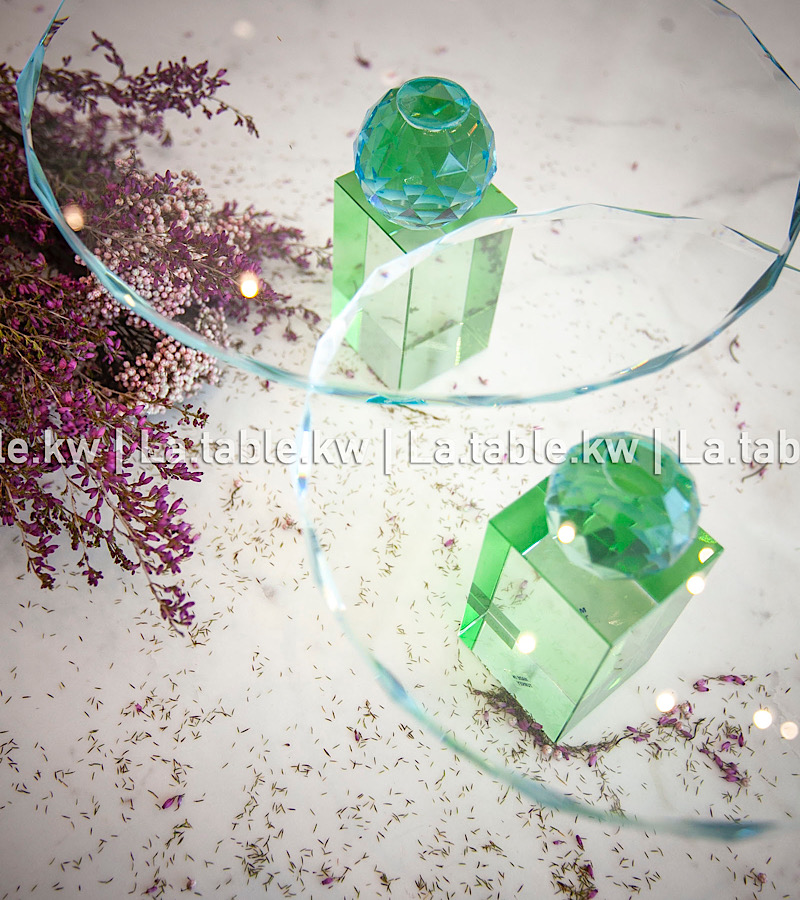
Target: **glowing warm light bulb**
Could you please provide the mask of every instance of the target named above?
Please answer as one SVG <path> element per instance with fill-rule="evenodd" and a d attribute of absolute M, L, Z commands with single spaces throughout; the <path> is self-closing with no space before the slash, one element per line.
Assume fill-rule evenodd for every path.
<path fill-rule="evenodd" d="M 82 208 L 75 204 L 68 204 L 62 208 L 62 213 L 69 227 L 75 232 L 80 231 L 84 226 L 85 222 Z"/>
<path fill-rule="evenodd" d="M 714 550 L 709 547 L 705 547 L 699 551 L 698 555 L 698 559 L 702 564 L 709 559 L 714 554 Z"/>
<path fill-rule="evenodd" d="M 521 653 L 528 654 L 532 653 L 536 646 L 536 640 L 534 635 L 528 632 L 523 632 L 518 637 L 516 643 L 516 649 Z"/>
<path fill-rule="evenodd" d="M 794 740 L 800 732 L 800 729 L 796 723 L 792 721 L 784 721 L 780 727 L 780 733 L 783 738 L 787 740 Z"/>
<path fill-rule="evenodd" d="M 686 587 L 690 594 L 696 595 L 702 592 L 705 586 L 705 580 L 701 575 L 695 574 L 686 580 Z"/>
<path fill-rule="evenodd" d="M 670 691 L 666 691 L 659 694 L 656 699 L 656 705 L 658 710 L 663 713 L 670 712 L 676 705 L 675 697 Z"/>
<path fill-rule="evenodd" d="M 753 722 L 756 727 L 763 730 L 764 729 L 769 728 L 773 721 L 772 713 L 767 709 L 761 708 L 754 713 L 753 718 Z"/>
<path fill-rule="evenodd" d="M 246 298 L 251 299 L 257 295 L 259 286 L 257 276 L 251 272 L 244 272 L 240 278 L 239 283 L 241 294 Z"/>
<path fill-rule="evenodd" d="M 565 522 L 558 528 L 557 537 L 560 542 L 566 544 L 571 543 L 574 539 L 576 535 L 576 529 L 571 523 Z"/>

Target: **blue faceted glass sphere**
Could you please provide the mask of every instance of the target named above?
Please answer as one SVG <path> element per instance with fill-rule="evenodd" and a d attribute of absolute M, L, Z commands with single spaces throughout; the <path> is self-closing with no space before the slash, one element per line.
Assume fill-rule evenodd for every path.
<path fill-rule="evenodd" d="M 478 203 L 496 172 L 495 135 L 480 109 L 461 86 L 446 79 L 423 76 L 387 92 L 367 113 L 354 144 L 355 171 L 368 202 L 392 223 L 414 229 L 440 227 L 456 221 Z"/>
<path fill-rule="evenodd" d="M 549 478 L 545 501 L 549 533 L 559 541 L 564 552 L 574 564 L 604 578 L 640 578 L 659 572 L 675 564 L 695 538 L 698 528 L 700 505 L 694 481 L 675 453 L 648 437 L 627 433 L 614 433 L 595 437 L 571 448 Z"/>

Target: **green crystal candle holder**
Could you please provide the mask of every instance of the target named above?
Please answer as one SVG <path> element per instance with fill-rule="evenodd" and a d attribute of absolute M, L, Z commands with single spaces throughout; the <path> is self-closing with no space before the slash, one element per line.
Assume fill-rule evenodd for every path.
<path fill-rule="evenodd" d="M 488 345 L 511 236 L 511 229 L 452 246 L 442 246 L 436 253 L 372 297 L 348 334 L 348 341 L 386 386 L 395 389 L 412 389 L 460 363 Z M 487 189 L 481 201 L 452 226 L 424 230 L 404 228 L 390 222 L 367 202 L 354 172 L 336 179 L 334 187 L 333 317 L 340 313 L 367 277 L 377 267 L 424 244 L 459 225 L 486 216 L 502 215 L 516 211 L 514 204 L 492 184 Z"/>
<path fill-rule="evenodd" d="M 494 134 L 479 108 L 460 86 L 445 79 L 418 78 L 388 92 L 367 113 L 355 143 L 355 170 L 335 180 L 334 190 L 333 316 L 338 315 L 374 269 L 476 219 L 516 212 L 516 206 L 490 182 L 496 168 Z M 511 229 L 452 246 L 445 246 L 372 298 L 348 333 L 349 342 L 386 386 L 395 389 L 413 389 L 487 347 L 511 237 Z"/>
<path fill-rule="evenodd" d="M 701 528 L 683 542 L 684 549 L 673 563 L 658 571 L 617 580 L 570 561 L 558 536 L 549 533 L 546 503 L 549 479 L 545 479 L 489 521 L 459 633 L 462 640 L 553 741 L 557 741 L 631 676 L 651 657 L 692 596 L 703 588 L 706 575 L 723 551 L 719 543 Z M 630 531 L 618 522 L 618 539 L 629 548 Z M 606 542 L 613 528 L 606 528 Z"/>

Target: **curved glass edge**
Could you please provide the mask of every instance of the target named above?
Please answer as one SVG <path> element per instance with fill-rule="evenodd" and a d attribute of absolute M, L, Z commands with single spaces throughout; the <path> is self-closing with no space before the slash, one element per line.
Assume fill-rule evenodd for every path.
<path fill-rule="evenodd" d="M 779 62 L 753 31 L 741 15 L 719 0 L 710 0 L 714 7 L 718 8 L 722 14 L 731 16 L 737 18 L 761 49 L 766 59 L 784 76 L 786 80 L 796 88 L 800 90 L 797 84 L 785 70 Z"/>
<path fill-rule="evenodd" d="M 494 778 L 505 783 L 536 804 L 564 813 L 637 830 L 730 841 L 757 837 L 786 826 L 771 820 L 746 819 L 721 821 L 672 817 L 643 817 L 599 810 L 559 793 L 535 778 L 527 778 L 515 771 L 492 763 L 462 743 L 442 728 L 432 716 L 428 715 L 397 677 L 377 659 L 352 631 L 346 616 L 347 606 L 342 600 L 319 539 L 308 499 L 313 439 L 312 395 L 308 394 L 297 436 L 297 446 L 301 449 L 293 471 L 302 527 L 306 541 L 312 575 L 326 603 L 346 638 L 374 672 L 376 679 L 388 696 L 442 744 Z M 797 828 L 800 823 L 788 827 Z"/>
<path fill-rule="evenodd" d="M 777 826 L 774 822 L 756 820 L 717 822 L 677 818 L 648 819 L 603 813 L 557 793 L 540 783 L 488 763 L 441 729 L 429 718 L 399 681 L 352 634 L 342 614 L 345 609 L 327 565 L 308 507 L 309 455 L 312 422 L 310 405 L 314 393 L 328 393 L 380 403 L 416 403 L 439 402 L 449 404 L 502 405 L 561 400 L 660 370 L 707 344 L 771 290 L 785 265 L 800 228 L 800 188 L 796 197 L 787 239 L 779 252 L 740 232 L 735 233 L 758 246 L 776 253 L 776 258 L 725 317 L 711 331 L 694 342 L 669 351 L 635 367 L 624 369 L 596 382 L 540 396 L 453 396 L 419 399 L 400 394 L 377 395 L 365 390 L 332 388 L 315 377 L 323 372 L 358 310 L 362 294 L 380 278 L 384 279 L 383 268 L 374 273 L 319 340 L 308 379 L 207 340 L 185 327 L 160 315 L 134 290 L 111 271 L 89 249 L 67 224 L 33 147 L 31 121 L 43 61 L 50 41 L 63 21 L 57 18 L 66 0 L 61 1 L 46 30 L 20 74 L 17 85 L 23 141 L 31 187 L 67 243 L 123 308 L 129 309 L 188 346 L 248 372 L 309 391 L 298 437 L 301 450 L 294 477 L 314 578 L 347 639 L 361 652 L 392 699 L 455 752 L 534 801 L 558 810 L 610 823 L 689 836 L 737 840 L 762 835 Z M 744 22 L 768 58 L 788 80 L 792 80 Z M 430 255 L 444 237 L 414 252 L 417 256 Z M 406 271 L 412 255 L 395 263 L 399 275 Z M 662 214 L 630 209 L 624 211 L 646 216 L 669 217 Z M 711 2 L 743 21 L 740 16 L 717 0 Z M 549 215 L 559 209 L 532 215 Z"/>
<path fill-rule="evenodd" d="M 476 220 L 376 269 L 319 339 L 310 365 L 309 390 L 319 393 L 364 399 L 372 403 L 403 405 L 505 406 L 562 401 L 657 372 L 702 348 L 733 323 L 773 289 L 787 262 L 800 230 L 800 185 L 794 202 L 790 232 L 782 248 L 778 250 L 742 232 L 719 223 L 710 223 L 700 218 L 601 204 L 572 204 L 533 213 L 518 213 Z M 364 306 L 364 301 L 406 274 L 419 263 L 435 254 L 440 246 L 447 246 L 480 237 L 504 224 L 511 229 L 514 222 L 534 218 L 548 218 L 591 208 L 647 218 L 702 224 L 728 235 L 734 235 L 776 257 L 720 321 L 693 341 L 678 346 L 633 366 L 628 366 L 596 379 L 545 392 L 515 395 L 507 394 L 426 394 L 424 384 L 413 394 L 396 391 L 376 393 L 326 383 L 326 373 L 348 330 Z"/>
<path fill-rule="evenodd" d="M 796 195 L 787 237 L 779 251 L 737 231 L 739 236 L 776 254 L 775 259 L 718 324 L 694 341 L 664 352 L 649 360 L 588 382 L 541 394 L 513 395 L 462 395 L 422 396 L 418 393 L 388 392 L 377 393 L 372 389 L 326 384 L 324 374 L 328 363 L 358 311 L 363 298 L 378 282 L 399 277 L 413 265 L 435 252 L 438 245 L 467 239 L 487 223 L 480 220 L 441 237 L 373 272 L 318 342 L 307 377 L 272 365 L 250 355 L 205 339 L 191 329 L 160 314 L 143 297 L 103 264 L 68 225 L 34 149 L 31 122 L 40 75 L 47 48 L 64 19 L 57 18 L 67 0 L 61 1 L 46 30 L 19 76 L 17 86 L 23 142 L 31 187 L 69 246 L 83 261 L 116 302 L 187 346 L 259 377 L 307 390 L 381 404 L 428 404 L 504 406 L 536 402 L 555 402 L 611 386 L 661 370 L 704 346 L 734 322 L 772 289 L 788 259 L 800 229 L 800 184 Z M 718 0 L 709 0 L 719 9 L 739 19 L 772 64 L 793 86 L 797 86 L 738 14 Z M 588 204 L 603 209 L 614 209 L 649 217 L 699 220 L 689 217 L 595 204 Z M 527 216 L 546 216 L 587 205 L 577 204 L 539 212 L 499 217 L 511 220 Z M 728 233 L 735 230 L 720 225 Z"/>

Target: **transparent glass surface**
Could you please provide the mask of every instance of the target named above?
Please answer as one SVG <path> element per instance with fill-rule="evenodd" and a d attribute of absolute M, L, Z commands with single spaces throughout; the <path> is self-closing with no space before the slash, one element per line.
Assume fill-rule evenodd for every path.
<path fill-rule="evenodd" d="M 263 163 L 242 147 L 255 139 L 216 116 L 169 120 L 173 145 L 144 147 L 147 164 L 155 170 L 196 170 L 214 197 L 235 189 L 239 201 L 273 209 L 290 190 L 303 190 L 300 212 L 311 221 L 330 206 L 334 178 L 352 168 L 350 140 L 365 111 L 389 85 L 435 72 L 465 85 L 493 123 L 498 149 L 497 186 L 522 210 L 561 209 L 564 203 L 593 201 L 607 206 L 540 214 L 542 253 L 509 276 L 530 280 L 525 324 L 543 338 L 533 348 L 537 365 L 475 392 L 470 373 L 460 377 L 461 388 L 428 387 L 425 394 L 470 400 L 476 392 L 496 402 L 519 398 L 552 399 L 663 367 L 712 336 L 769 291 L 794 241 L 799 147 L 800 96 L 793 82 L 735 13 L 714 0 L 647 0 L 632 8 L 626 0 L 512 3 L 503 19 L 509 23 L 535 18 L 538 27 L 514 33 L 481 4 L 409 4 L 399 22 L 390 3 L 373 5 L 367 17 L 359 3 L 298 3 L 272 6 L 261 18 L 241 18 L 242 9 L 214 4 L 138 4 L 127 35 L 118 35 L 116 10 L 89 1 L 64 3 L 57 14 L 70 20 L 37 49 L 19 83 L 23 118 L 29 126 L 33 105 L 53 99 L 36 93 L 39 67 L 71 53 L 73 67 L 103 68 L 100 56 L 87 53 L 92 31 L 115 40 L 130 70 L 184 53 L 211 58 L 220 33 L 237 35 L 245 54 L 265 52 L 261 79 L 246 76 L 224 99 L 262 123 Z M 306 386 L 314 332 L 305 335 L 288 359 L 268 351 L 243 328 L 224 346 L 183 322 L 169 320 L 92 254 L 99 235 L 72 232 L 59 210 L 74 201 L 79 185 L 49 179 L 49 162 L 69 152 L 69 137 L 47 129 L 38 134 L 35 119 L 25 132 L 33 186 L 70 243 L 117 301 L 189 345 L 269 379 Z M 550 340 L 554 318 L 547 281 L 554 269 L 562 279 L 567 261 L 583 274 L 597 266 L 609 281 L 618 265 L 636 271 L 646 256 L 651 292 L 644 305 L 672 303 L 655 318 L 659 330 L 649 337 L 626 317 L 631 296 L 605 292 L 602 305 L 569 325 L 598 331 L 590 351 L 573 358 L 563 339 Z M 675 225 L 673 233 L 624 209 L 694 216 L 729 228 L 775 251 L 732 279 L 719 279 L 718 253 L 702 254 L 709 226 L 716 244 L 716 226 Z M 304 306 L 329 320 L 330 286 L 328 275 L 302 287 Z M 373 381 L 360 374 L 341 383 L 328 378 L 316 388 L 364 398 L 376 393 Z M 692 226 L 699 229 L 687 284 L 681 271 L 670 267 Z M 325 78 L 331 58 L 353 57 L 353 78 L 340 83 Z M 285 185 L 274 172 L 290 160 L 303 168 L 302 187 Z M 498 327 L 523 320 L 500 299 Z M 309 54 L 308 45 L 324 33 L 324 53 Z M 443 41 L 419 40 L 418 21 Z M 406 260 L 388 265 L 389 278 L 402 276 Z M 280 90 L 283 82 L 303 85 L 289 98 Z M 698 310 L 696 283 L 703 285 L 703 308 Z M 642 252 L 628 246 L 640 230 Z M 570 229 L 554 241 L 562 218 Z M 558 311 L 561 324 L 576 311 Z M 416 398 L 417 385 L 399 393 Z M 572 225 L 575 215 L 594 221 Z M 598 237 L 589 250 L 588 234 Z"/>
<path fill-rule="evenodd" d="M 554 746 L 498 694 L 498 684 L 458 637 L 487 521 L 547 475 L 550 463 L 525 461 L 540 430 L 570 446 L 586 432 L 659 429 L 672 445 L 692 423 L 695 446 L 713 422 L 732 447 L 740 434 L 733 380 L 724 378 L 728 342 L 704 345 L 776 287 L 797 307 L 797 274 L 785 267 L 797 233 L 800 97 L 796 86 L 738 16 L 714 0 L 509 1 L 501 21 L 487 4 L 407 2 L 400 17 L 394 3 L 302 2 L 271 5 L 267 12 L 213 2 L 137 3 L 124 36 L 112 5 L 68 0 L 58 14 L 70 19 L 36 49 L 18 84 L 32 185 L 69 244 L 117 301 L 194 348 L 261 377 L 311 390 L 301 432 L 307 451 L 296 478 L 313 568 L 327 602 L 394 698 L 445 742 L 541 804 L 616 822 L 731 838 L 793 825 L 798 805 L 797 668 L 793 590 L 796 552 L 784 533 L 798 497 L 778 463 L 761 480 L 760 468 L 699 462 L 696 475 L 704 505 L 701 525 L 727 549 L 701 597 L 692 599 L 646 665 Z M 463 84 L 493 123 L 498 147 L 497 187 L 524 213 L 473 223 L 377 268 L 332 324 L 330 274 L 290 287 L 329 327 L 318 342 L 311 331 L 286 352 L 241 328 L 226 347 L 161 314 L 92 254 L 98 236 L 71 230 L 61 210 L 75 194 L 50 176 L 49 164 L 60 152 L 58 133 L 37 133 L 34 106 L 51 100 L 37 93 L 40 66 L 72 53 L 75 68 L 103 66 L 88 51 L 92 31 L 113 39 L 132 70 L 184 55 L 231 67 L 226 101 L 255 116 L 263 131 L 261 154 L 242 149 L 254 139 L 221 119 L 170 120 L 173 146 L 143 148 L 153 171 L 196 169 L 216 200 L 235 199 L 280 213 L 289 205 L 311 241 L 322 245 L 332 232 L 333 180 L 352 169 L 351 140 L 367 108 L 389 87 L 420 75 L 439 74 Z M 486 346 L 453 369 L 406 390 L 387 386 L 353 345 L 366 315 L 391 333 L 386 294 L 417 267 L 487 238 L 510 236 L 509 252 Z M 242 35 L 239 52 L 262 61 L 237 83 L 236 52 L 214 61 L 220 35 Z M 329 78 L 331 59 L 352 58 L 351 75 Z M 464 325 L 449 318 L 430 327 L 433 338 Z M 654 700 L 668 691 L 678 707 L 661 714 Z M 791 365 L 769 387 L 797 383 Z M 759 419 L 757 393 L 751 394 L 751 418 Z"/>
<path fill-rule="evenodd" d="M 660 370 L 703 345 L 771 289 L 782 268 L 784 257 L 728 228 L 708 222 L 591 205 L 581 205 L 533 215 L 517 214 L 478 220 L 375 270 L 321 341 L 309 376 L 316 389 L 346 395 L 350 384 L 362 385 L 368 398 L 381 402 L 430 402 L 498 406 L 528 401 L 557 401 Z M 461 283 L 474 279 L 475 258 L 487 276 L 465 303 Z M 400 368 L 414 369 L 414 391 L 393 390 Z M 409 293 L 407 284 L 417 276 L 437 286 L 419 298 Z M 495 256 L 504 269 L 498 295 L 491 260 Z M 447 272 L 447 279 L 434 282 L 429 273 Z M 439 353 L 450 361 L 443 372 Z M 434 376 L 424 379 L 425 364 Z"/>
<path fill-rule="evenodd" d="M 310 392 L 301 431 L 304 453 L 298 475 L 298 492 L 316 580 L 329 606 L 392 697 L 444 742 L 540 804 L 639 827 L 724 838 L 752 836 L 772 827 L 793 828 L 800 803 L 796 634 L 794 520 L 798 501 L 796 421 L 796 353 L 798 273 L 786 269 L 773 296 L 781 298 L 779 315 L 740 338 L 770 374 L 762 380 L 740 362 L 740 339 L 714 343 L 651 377 L 553 404 L 354 403 L 331 392 Z M 541 499 L 529 522 L 514 504 L 543 481 L 566 451 L 581 440 L 610 430 L 652 435 L 677 452 L 698 485 L 701 535 L 673 584 L 653 575 L 652 595 L 626 580 L 594 582 L 581 568 L 570 575 L 566 557 L 547 537 Z M 358 361 L 346 338 L 349 323 L 368 311 L 367 295 L 363 310 L 351 307 L 318 343 L 313 378 L 337 384 Z M 722 232 L 718 242 L 705 234 L 705 258 L 720 250 L 727 274 L 750 264 L 750 249 Z M 474 373 L 476 390 L 505 377 L 505 342 L 487 349 Z M 586 714 L 560 732 L 591 678 L 600 684 Z M 573 353 L 591 352 L 599 335 L 590 328 L 574 337 Z M 572 278 L 549 296 L 549 307 L 574 303 Z M 756 433 L 778 456 L 747 458 Z M 605 289 L 617 296 L 627 288 L 619 267 Z M 523 360 L 529 332 L 522 320 L 516 361 Z M 643 275 L 636 283 L 640 296 L 658 288 Z M 605 632 L 588 626 L 598 615 L 607 616 Z M 705 568 L 701 594 L 690 578 Z M 489 523 L 502 512 L 514 527 Z M 476 620 L 483 616 L 482 629 L 472 650 Z M 528 296 L 524 280 L 513 289 Z M 454 369 L 451 386 L 465 377 Z M 556 323 L 546 339 L 559 339 Z M 544 691 L 541 671 L 550 676 Z"/>

